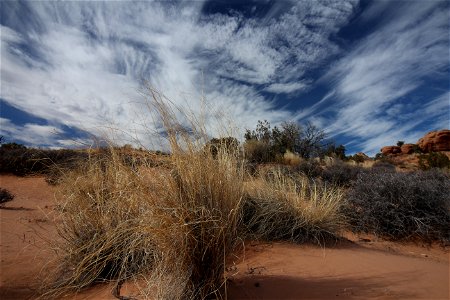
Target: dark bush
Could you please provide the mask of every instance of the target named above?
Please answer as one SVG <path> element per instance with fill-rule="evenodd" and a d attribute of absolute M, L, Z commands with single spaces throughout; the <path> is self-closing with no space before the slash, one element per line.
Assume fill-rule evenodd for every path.
<path fill-rule="evenodd" d="M 271 148 L 269 144 L 264 141 L 254 140 L 248 140 L 244 145 L 244 149 L 246 158 L 249 163 L 264 163 L 273 162 L 275 159 L 271 150 Z"/>
<path fill-rule="evenodd" d="M 347 159 L 352 160 L 356 162 L 357 163 L 363 163 L 365 160 L 363 156 L 355 154 L 355 155 L 347 157 L 349 158 Z"/>
<path fill-rule="evenodd" d="M 448 175 L 438 170 L 404 173 L 388 172 L 378 169 L 367 171 L 361 172 L 347 195 L 348 205 L 345 210 L 351 224 L 355 231 L 371 232 L 384 237 L 396 239 L 419 238 L 426 240 L 433 240 L 450 241 L 450 179 Z"/>
<path fill-rule="evenodd" d="M 217 158 L 219 151 L 236 152 L 239 148 L 239 142 L 236 138 L 232 137 L 226 137 L 224 138 L 213 138 L 206 144 L 205 149 L 206 151 L 210 151 L 214 158 Z"/>
<path fill-rule="evenodd" d="M 0 188 L 0 205 L 4 204 L 5 203 L 14 199 L 14 195 L 12 194 L 7 190 L 3 188 Z"/>
<path fill-rule="evenodd" d="M 444 153 L 436 152 L 432 152 L 428 154 L 424 154 L 420 155 L 419 160 L 419 167 L 424 170 L 427 170 L 433 168 L 450 168 L 450 160 Z"/>
<path fill-rule="evenodd" d="M 55 165 L 59 167 L 72 168 L 76 165 L 78 161 L 87 158 L 88 154 L 85 152 L 74 150 L 44 150 L 31 148 L 19 147 L 11 148 L 2 146 L 0 149 L 0 172 L 5 173 L 11 173 L 19 176 L 23 176 L 33 174 L 47 174 L 55 171 Z"/>
<path fill-rule="evenodd" d="M 7 150 L 18 149 L 26 149 L 26 146 L 22 145 L 23 144 L 13 143 L 6 143 L 1 145 L 1 149 Z"/>
<path fill-rule="evenodd" d="M 356 180 L 357 176 L 361 172 L 362 168 L 357 166 L 353 166 L 340 162 L 338 162 L 324 169 L 322 173 L 322 178 L 325 182 L 340 186 L 350 186 L 351 183 Z"/>
<path fill-rule="evenodd" d="M 294 170 L 303 174 L 307 176 L 308 178 L 313 179 L 321 176 L 322 172 L 322 169 L 319 162 L 318 161 L 309 159 L 311 160 L 306 160 L 301 162 L 301 163 L 294 167 Z"/>
<path fill-rule="evenodd" d="M 390 171 L 395 172 L 396 168 L 395 165 L 388 160 L 379 160 L 375 162 L 372 167 L 373 169 L 377 169 L 381 171 L 386 171 L 384 172 Z"/>

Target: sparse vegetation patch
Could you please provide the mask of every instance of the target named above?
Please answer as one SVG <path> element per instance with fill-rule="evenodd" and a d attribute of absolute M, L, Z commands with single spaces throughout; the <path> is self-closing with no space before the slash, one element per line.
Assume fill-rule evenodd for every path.
<path fill-rule="evenodd" d="M 304 175 L 288 175 L 280 169 L 274 169 L 268 174 L 263 174 L 246 183 L 245 187 L 247 199 L 244 206 L 244 225 L 252 238 L 270 241 L 282 240 L 296 242 L 311 241 L 321 243 L 328 239 L 337 237 L 344 223 L 344 219 L 341 210 L 344 194 L 342 189 L 330 186 L 324 186 L 311 181 Z"/>
<path fill-rule="evenodd" d="M 382 169 L 372 169 L 359 174 L 358 178 L 349 191 L 347 197 L 348 205 L 346 211 L 354 230 L 374 233 L 383 237 L 396 239 L 419 238 L 425 240 L 433 240 L 450 241 L 450 233 L 448 229 L 450 227 L 450 179 L 447 173 L 436 170 L 424 172 L 398 173 L 394 171 L 388 172 Z"/>

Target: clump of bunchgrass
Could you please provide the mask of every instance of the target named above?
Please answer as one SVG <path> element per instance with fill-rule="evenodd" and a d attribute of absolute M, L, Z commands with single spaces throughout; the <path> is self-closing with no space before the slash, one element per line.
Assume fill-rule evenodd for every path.
<path fill-rule="evenodd" d="M 302 161 L 302 160 L 299 155 L 296 154 L 291 152 L 292 151 L 287 150 L 284 154 L 282 160 L 284 164 L 295 166 L 300 164 Z"/>
<path fill-rule="evenodd" d="M 305 175 L 289 175 L 276 168 L 268 174 L 259 176 L 245 183 L 247 198 L 244 210 L 244 223 L 250 234 L 254 238 L 266 240 L 286 240 L 296 242 L 302 242 L 309 241 L 321 243 L 330 238 L 338 236 L 344 222 L 342 211 L 344 191 L 337 187 L 324 185 L 311 181 Z"/>
<path fill-rule="evenodd" d="M 230 151 L 229 147 L 217 147 L 215 152 L 205 148 L 208 137 L 203 127 L 194 120 L 187 124 L 182 124 L 177 117 L 180 113 L 159 93 L 151 89 L 150 105 L 164 126 L 172 153 L 167 157 L 169 168 L 152 167 L 144 165 L 134 166 L 126 163 L 112 150 L 109 156 L 89 160 L 86 166 L 77 171 L 69 173 L 60 185 L 60 207 L 62 211 L 62 222 L 58 232 L 64 241 L 59 247 L 59 272 L 44 296 L 58 297 L 72 291 L 77 291 L 98 281 L 115 280 L 119 284 L 129 278 L 144 277 L 153 296 L 158 299 L 202 299 L 212 297 L 221 298 L 226 282 L 224 275 L 226 258 L 239 242 L 239 225 L 242 209 L 244 168 L 239 149 Z M 190 119 L 185 113 L 185 121 Z"/>
<path fill-rule="evenodd" d="M 153 217 L 157 212 L 156 208 L 157 196 L 148 186 L 157 182 L 149 182 L 146 176 L 133 171 L 131 167 L 125 165 L 112 150 L 109 156 L 92 157 L 83 165 L 73 172 L 68 172 L 60 183 L 58 197 L 61 221 L 58 225 L 58 232 L 64 241 L 57 246 L 59 268 L 46 288 L 44 295 L 57 298 L 64 294 L 79 290 L 99 281 L 112 280 L 122 281 L 142 272 L 148 272 L 152 267 L 158 255 L 154 240 L 154 232 L 158 225 Z"/>
<path fill-rule="evenodd" d="M 177 244 L 172 248 L 174 252 L 165 257 L 172 262 L 161 265 L 162 270 L 167 270 L 168 266 L 177 266 L 170 272 L 165 272 L 164 280 L 170 278 L 169 282 L 173 285 L 174 281 L 185 288 L 180 290 L 166 289 L 162 293 L 162 298 L 192 298 L 201 299 L 213 296 L 220 297 L 219 289 L 226 283 L 223 277 L 226 258 L 237 244 L 239 236 L 239 224 L 241 217 L 241 203 L 243 196 L 243 162 L 239 155 L 238 145 L 233 146 L 237 149 L 229 149 L 230 145 L 222 147 L 215 147 L 214 152 L 204 147 L 208 140 L 208 136 L 202 124 L 191 118 L 187 125 L 190 130 L 180 124 L 173 111 L 166 105 L 162 96 L 152 90 L 153 104 L 169 134 L 169 141 L 172 153 L 171 160 L 173 166 L 172 175 L 166 190 L 165 198 L 176 200 L 177 210 L 180 215 L 181 223 L 174 227 L 174 233 L 179 234 Z"/>

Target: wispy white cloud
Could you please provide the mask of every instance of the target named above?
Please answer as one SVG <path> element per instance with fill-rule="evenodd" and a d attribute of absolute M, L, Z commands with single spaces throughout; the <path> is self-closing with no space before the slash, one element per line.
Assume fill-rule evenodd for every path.
<path fill-rule="evenodd" d="M 1 97 L 11 105 L 54 123 L 77 127 L 98 135 L 108 132 L 111 127 L 126 131 L 127 141 L 136 138 L 143 141 L 148 137 L 139 115 L 143 113 L 140 93 L 142 80 L 146 80 L 163 92 L 178 105 L 188 106 L 197 113 L 203 108 L 199 100 L 203 92 L 213 108 L 206 119 L 213 121 L 226 109 L 241 129 L 255 125 L 257 119 L 266 119 L 273 123 L 296 117 L 290 111 L 274 109 L 274 103 L 260 94 L 258 85 L 273 93 L 290 93 L 307 88 L 309 81 L 305 81 L 307 71 L 319 67 L 330 55 L 338 53 L 338 46 L 330 39 L 351 16 L 358 2 L 350 0 L 343 2 L 316 1 L 286 2 L 276 4 L 270 14 L 274 17 L 261 20 L 247 19 L 238 14 L 205 16 L 201 14 L 203 3 L 198 1 L 175 5 L 163 2 L 140 2 L 131 4 L 122 2 L 55 2 L 9 3 L 4 7 L 10 11 L 9 22 L 2 27 Z M 21 11 L 27 15 L 14 16 Z"/>
<path fill-rule="evenodd" d="M 266 91 L 279 94 L 283 93 L 287 93 L 287 94 L 301 90 L 303 90 L 307 88 L 309 86 L 305 83 L 301 82 L 293 82 L 291 83 L 276 83 L 272 84 L 265 88 Z"/>
<path fill-rule="evenodd" d="M 14 138 L 19 137 L 20 140 L 28 144 L 37 146 L 46 144 L 48 145 L 52 144 L 56 137 L 57 137 L 64 132 L 57 127 L 45 125 L 41 125 L 28 123 L 21 126 L 14 125 L 9 119 L 4 118 L 0 118 L 0 134 L 3 136 L 8 136 Z"/>

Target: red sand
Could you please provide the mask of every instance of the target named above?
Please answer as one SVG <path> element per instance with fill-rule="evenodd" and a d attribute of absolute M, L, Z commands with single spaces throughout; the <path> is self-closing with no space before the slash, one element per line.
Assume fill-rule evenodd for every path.
<path fill-rule="evenodd" d="M 338 245 L 332 248 L 321 249 L 313 246 L 277 244 L 257 245 L 247 247 L 245 260 L 237 264 L 228 289 L 228 295 L 230 299 L 380 299 L 449 299 L 449 269 L 448 254 L 440 250 L 437 256 L 435 249 L 431 249 L 409 246 L 396 253 L 385 250 L 375 250 L 356 244 Z M 414 251 L 418 254 L 407 254 Z"/>
<path fill-rule="evenodd" d="M 43 178 L 24 178 L 12 176 L 0 175 L 0 187 L 5 188 L 16 196 L 13 200 L 4 204 L 4 208 L 0 209 L 0 224 L 1 228 L 0 247 L 1 262 L 0 267 L 0 299 L 29 299 L 38 287 L 40 281 L 38 277 L 41 269 L 52 255 L 49 245 L 43 240 L 57 236 L 52 220 L 54 211 L 53 188 L 47 184 Z"/>
<path fill-rule="evenodd" d="M 349 234 L 349 241 L 325 248 L 308 245 L 295 245 L 279 243 L 266 244 L 250 243 L 246 245 L 246 250 L 236 260 L 236 265 L 228 267 L 228 299 L 436 299 L 449 299 L 449 251 L 438 246 L 429 247 L 364 239 Z M 53 256 L 50 246 L 43 239 L 56 239 L 56 233 L 53 220 L 54 214 L 53 188 L 45 183 L 44 178 L 21 178 L 13 176 L 0 175 L 0 187 L 7 189 L 17 196 L 14 200 L 5 204 L 5 208 L 0 209 L 1 229 L 0 299 L 34 299 L 36 290 L 42 281 L 40 270 Z M 69 299 L 115 299 L 111 293 L 113 284 L 95 286 Z M 121 290 L 121 295 L 127 295 L 133 288 L 126 285 Z"/>

